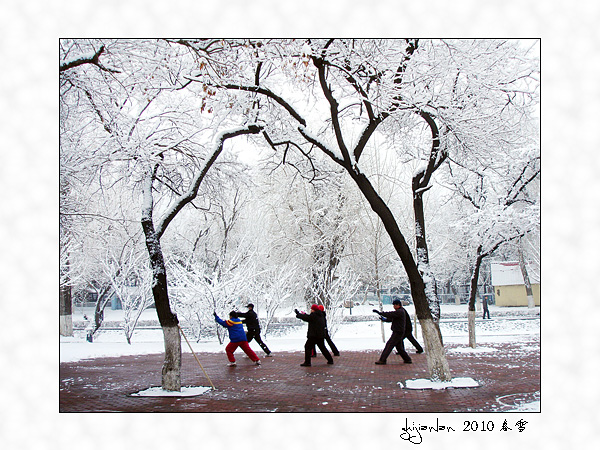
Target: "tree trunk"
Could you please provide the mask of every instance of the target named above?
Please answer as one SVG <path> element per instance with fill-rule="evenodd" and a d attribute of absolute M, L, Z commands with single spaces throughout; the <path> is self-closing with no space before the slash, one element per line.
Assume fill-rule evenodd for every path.
<path fill-rule="evenodd" d="M 73 336 L 72 309 L 72 302 L 71 285 L 64 285 L 60 287 L 59 296 L 60 311 L 59 326 L 59 331 L 60 335 L 65 336 Z"/>
<path fill-rule="evenodd" d="M 440 312 L 440 307 L 439 300 L 437 296 L 435 278 L 430 269 L 428 251 L 425 228 L 425 220 L 423 200 L 423 195 L 431 188 L 430 181 L 433 174 L 440 166 L 447 157 L 447 153 L 443 151 L 440 145 L 440 133 L 436 122 L 433 116 L 427 112 L 422 110 L 418 113 L 427 123 L 431 132 L 432 145 L 426 167 L 414 175 L 412 181 L 413 205 L 418 269 L 425 283 L 425 291 L 433 319 L 439 328 Z"/>
<path fill-rule="evenodd" d="M 470 348 L 475 348 L 476 346 L 475 320 L 476 308 L 476 301 L 478 280 L 480 269 L 484 256 L 482 253 L 482 246 L 480 245 L 477 249 L 477 255 L 471 279 L 468 307 L 468 322 L 469 344 Z"/>
<path fill-rule="evenodd" d="M 224 341 L 223 340 L 222 336 L 220 332 L 219 325 L 218 323 L 215 323 L 215 327 L 216 335 L 218 339 L 219 344 L 222 345 Z"/>
<path fill-rule="evenodd" d="M 519 261 L 520 267 L 524 281 L 528 303 L 528 308 L 533 308 L 535 305 L 532 289 L 530 281 L 526 267 L 523 254 L 522 245 L 522 238 L 519 243 Z"/>
<path fill-rule="evenodd" d="M 469 309 L 468 314 L 468 329 L 469 343 L 469 347 L 474 348 L 476 348 L 476 339 L 475 324 L 475 320 L 476 312 Z"/>
<path fill-rule="evenodd" d="M 414 317 L 414 321 L 413 328 L 416 335 L 418 332 L 418 320 L 416 314 Z"/>
<path fill-rule="evenodd" d="M 92 343 L 94 334 L 98 331 L 101 326 L 103 322 L 104 316 L 104 310 L 109 301 L 112 294 L 113 294 L 112 287 L 108 286 L 103 287 L 99 291 L 92 283 L 92 288 L 96 289 L 97 297 L 94 313 L 94 326 L 88 330 L 87 340 Z"/>
<path fill-rule="evenodd" d="M 181 357 L 182 353 L 181 348 L 181 336 L 177 325 L 171 326 L 162 326 L 165 348 L 165 357 L 162 369 L 162 389 L 170 391 L 181 391 Z"/>
<path fill-rule="evenodd" d="M 428 250 L 425 228 L 425 221 L 423 201 L 423 192 L 415 192 L 417 187 L 413 185 L 413 205 L 416 231 L 415 235 L 416 239 L 416 243 L 417 259 L 419 271 L 425 283 L 425 290 L 433 319 L 439 326 L 440 314 L 440 307 L 439 300 L 436 294 L 435 279 L 434 275 L 431 273 L 429 265 Z"/>
<path fill-rule="evenodd" d="M 381 284 L 379 276 L 379 266 L 378 264 L 379 260 L 376 252 L 375 257 L 375 272 L 376 292 L 379 304 L 379 310 L 382 311 L 383 309 L 383 305 L 381 297 Z M 382 340 L 385 344 L 386 341 L 384 322 L 380 323 Z"/>
<path fill-rule="evenodd" d="M 347 169 L 373 210 L 380 218 L 402 262 L 407 274 L 415 307 L 416 314 L 420 322 L 427 352 L 426 353 L 430 378 L 434 380 L 447 381 L 451 380 L 451 375 L 445 352 L 439 327 L 432 315 L 425 289 L 425 285 L 408 245 L 398 226 L 390 209 L 379 196 L 365 175 L 354 169 Z"/>
<path fill-rule="evenodd" d="M 425 347 L 427 357 L 428 371 L 432 380 L 437 381 L 447 381 L 451 380 L 451 375 L 445 352 L 439 327 L 437 323 L 431 318 L 426 319 L 420 319 Z"/>
<path fill-rule="evenodd" d="M 72 291 L 69 274 L 70 267 L 68 255 L 67 256 L 64 265 L 60 269 L 64 276 L 62 277 L 62 282 L 59 288 L 59 334 L 63 336 L 73 336 L 72 309 Z"/>
<path fill-rule="evenodd" d="M 155 233 L 152 221 L 147 215 L 142 218 L 142 226 L 145 234 L 152 272 L 152 291 L 159 322 L 162 328 L 165 347 L 165 357 L 162 370 L 162 389 L 170 391 L 181 391 L 181 338 L 179 333 L 177 316 L 171 311 L 168 297 L 166 269 L 160 243 Z"/>
<path fill-rule="evenodd" d="M 381 295 L 380 281 L 377 277 L 376 284 L 376 292 L 378 300 L 379 306 L 379 310 L 382 311 L 383 309 L 383 305 Z M 386 340 L 385 333 L 385 329 L 383 321 L 380 322 L 382 340 L 385 344 Z"/>

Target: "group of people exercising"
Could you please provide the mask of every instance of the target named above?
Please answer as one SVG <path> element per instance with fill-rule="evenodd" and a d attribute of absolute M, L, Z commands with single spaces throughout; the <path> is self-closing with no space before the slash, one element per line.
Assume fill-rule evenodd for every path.
<path fill-rule="evenodd" d="M 260 336 L 260 324 L 253 304 L 249 302 L 247 312 L 230 311 L 228 320 L 222 319 L 214 312 L 216 322 L 228 329 L 230 341 L 225 349 L 230 366 L 236 366 L 234 353 L 239 346 L 256 365 L 261 365 L 260 359 L 248 344 L 254 339 L 269 358 L 273 355 Z M 374 364 L 385 365 L 388 357 L 395 348 L 405 363 L 413 363 L 404 346 L 404 339 L 408 339 L 415 347 L 417 353 L 423 353 L 423 349 L 412 333 L 412 326 L 409 313 L 403 308 L 400 300 L 396 299 L 392 302 L 393 311 L 385 312 L 374 309 L 373 312 L 379 315 L 381 321 L 391 322 L 392 334 L 388 340 L 379 358 Z M 340 355 L 328 332 L 326 314 L 323 305 L 312 304 L 310 313 L 301 312 L 295 308 L 296 317 L 308 323 L 307 339 L 304 347 L 305 353 L 305 359 L 301 366 L 306 367 L 311 367 L 311 358 L 316 356 L 317 346 L 329 364 L 334 364 L 333 357 L 325 345 L 326 341 L 335 357 Z M 247 332 L 244 332 L 243 324 L 246 324 Z"/>

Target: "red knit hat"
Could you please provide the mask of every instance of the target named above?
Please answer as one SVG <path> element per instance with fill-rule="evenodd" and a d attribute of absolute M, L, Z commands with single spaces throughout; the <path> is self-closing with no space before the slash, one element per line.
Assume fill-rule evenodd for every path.
<path fill-rule="evenodd" d="M 325 311 L 325 309 L 323 305 L 318 305 L 318 309 L 321 311 Z"/>
<path fill-rule="evenodd" d="M 315 310 L 315 311 L 319 310 L 319 305 L 315 304 L 311 305 L 311 310 Z"/>

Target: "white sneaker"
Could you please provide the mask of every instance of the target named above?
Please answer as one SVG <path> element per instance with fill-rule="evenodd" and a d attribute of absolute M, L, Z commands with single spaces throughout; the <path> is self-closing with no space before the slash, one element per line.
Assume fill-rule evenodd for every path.
<path fill-rule="evenodd" d="M 232 362 L 227 365 L 231 367 L 236 366 L 236 362 Z"/>
<path fill-rule="evenodd" d="M 256 360 L 255 365 L 260 366 L 261 364 L 260 360 L 258 361 L 257 362 Z"/>

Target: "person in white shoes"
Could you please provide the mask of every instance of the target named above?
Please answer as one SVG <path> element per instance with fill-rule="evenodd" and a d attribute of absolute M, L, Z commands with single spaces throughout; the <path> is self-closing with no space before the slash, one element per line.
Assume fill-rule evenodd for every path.
<path fill-rule="evenodd" d="M 229 366 L 236 366 L 236 361 L 233 353 L 239 346 L 246 354 L 256 365 L 261 365 L 260 360 L 254 351 L 250 347 L 246 338 L 246 334 L 241 320 L 237 318 L 235 311 L 230 311 L 228 320 L 221 320 L 215 312 L 213 312 L 216 322 L 227 329 L 228 331 L 230 341 L 225 349 L 229 362 Z"/>

